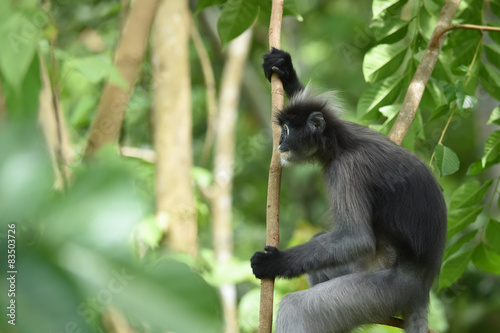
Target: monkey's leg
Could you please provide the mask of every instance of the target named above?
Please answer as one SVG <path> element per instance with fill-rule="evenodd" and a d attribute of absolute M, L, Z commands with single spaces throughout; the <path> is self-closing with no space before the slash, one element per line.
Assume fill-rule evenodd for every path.
<path fill-rule="evenodd" d="M 318 284 L 309 289 L 293 293 L 285 296 L 280 304 L 277 318 L 276 333 L 331 333 L 346 332 L 355 327 L 363 324 L 381 322 L 397 313 L 405 312 L 415 300 L 419 298 L 417 295 L 428 291 L 422 291 L 416 279 L 398 269 L 389 269 L 381 271 L 356 273 L 343 276 Z"/>

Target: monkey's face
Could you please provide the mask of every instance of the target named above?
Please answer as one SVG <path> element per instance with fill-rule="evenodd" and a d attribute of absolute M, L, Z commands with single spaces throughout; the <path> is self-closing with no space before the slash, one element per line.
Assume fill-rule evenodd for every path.
<path fill-rule="evenodd" d="M 283 166 L 287 166 L 292 163 L 298 163 L 309 159 L 316 153 L 318 148 L 309 131 L 308 127 L 298 128 L 292 127 L 285 123 L 282 126 L 278 150 L 280 154 L 281 163 Z"/>

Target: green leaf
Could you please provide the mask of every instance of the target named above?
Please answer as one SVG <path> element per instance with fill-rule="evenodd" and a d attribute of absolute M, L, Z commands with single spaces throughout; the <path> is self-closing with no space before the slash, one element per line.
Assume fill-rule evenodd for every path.
<path fill-rule="evenodd" d="M 357 109 L 358 116 L 368 120 L 378 118 L 377 112 L 380 107 L 392 104 L 401 92 L 402 84 L 404 80 L 404 75 L 396 75 L 382 80 L 370 86 L 365 90 L 363 92 L 358 102 Z"/>
<path fill-rule="evenodd" d="M 70 60 L 65 64 L 70 68 L 79 72 L 93 84 L 97 84 L 103 80 L 107 79 L 123 88 L 127 87 L 127 84 L 109 58 L 101 55 L 95 55 L 81 58 L 75 58 Z"/>
<path fill-rule="evenodd" d="M 497 106 L 492 112 L 488 121 L 487 124 L 493 124 L 500 125 L 500 106 Z"/>
<path fill-rule="evenodd" d="M 54 332 L 77 329 L 75 332 L 86 333 L 96 332 L 92 329 L 93 319 L 97 319 L 97 311 L 92 311 L 92 319 L 89 311 L 77 312 L 83 302 L 80 286 L 76 282 L 74 276 L 60 267 L 58 262 L 45 247 L 40 247 L 40 239 L 27 249 L 23 247 L 23 274 L 18 276 L 16 292 L 16 304 L 23 308 L 23 313 L 29 317 L 30 321 L 16 321 L 16 332 Z M 51 301 L 47 303 L 47 298 L 50 294 Z M 57 316 L 52 315 L 57 312 Z"/>
<path fill-rule="evenodd" d="M 450 211 L 457 209 L 473 206 L 482 202 L 493 181 L 494 180 L 488 180 L 482 185 L 477 181 L 471 181 L 463 184 L 455 191 L 451 197 L 450 206 Z"/>
<path fill-rule="evenodd" d="M 35 54 L 35 50 L 41 35 L 41 26 L 32 24 L 34 23 L 28 18 L 37 15 L 45 18 L 46 14 L 39 11 L 36 11 L 26 14 L 18 12 L 11 16 L 6 21 L 0 21 L 0 49 L 2 53 L 0 59 L 0 71 L 5 80 L 16 90 L 20 89 L 21 82 L 26 74 Z"/>
<path fill-rule="evenodd" d="M 381 107 L 379 111 L 383 116 L 387 118 L 386 121 L 385 120 L 383 124 L 370 124 L 369 127 L 385 135 L 387 135 L 393 125 L 401 107 L 401 104 L 392 104 L 394 105 L 389 105 Z"/>
<path fill-rule="evenodd" d="M 489 246 L 497 252 L 500 253 L 500 222 L 496 221 L 497 220 L 490 219 L 485 230 L 485 236 Z"/>
<path fill-rule="evenodd" d="M 447 247 L 444 254 L 443 258 L 443 262 L 444 261 L 453 255 L 461 250 L 464 246 L 467 247 L 471 245 L 467 243 L 473 243 L 475 242 L 470 242 L 474 239 L 478 232 L 479 231 L 475 230 L 469 233 L 468 233 L 452 244 Z"/>
<path fill-rule="evenodd" d="M 483 209 L 483 206 L 471 206 L 473 207 L 462 208 L 460 209 L 450 210 L 448 214 L 448 223 L 447 238 L 449 239 L 463 230 L 475 221 Z"/>
<path fill-rule="evenodd" d="M 483 172 L 487 169 L 496 164 L 500 162 L 500 154 L 498 154 L 498 149 L 500 142 L 500 130 L 492 133 L 485 144 L 485 149 L 482 157 L 474 162 L 470 167 L 468 171 L 468 175 L 475 175 Z"/>
<path fill-rule="evenodd" d="M 224 3 L 227 0 L 198 0 L 198 3 L 196 8 L 195 15 L 199 14 L 202 10 L 206 8 Z"/>
<path fill-rule="evenodd" d="M 259 7 L 259 11 L 258 18 L 259 22 L 265 26 L 269 25 L 270 18 L 272 5 L 272 2 L 267 0 L 252 0 L 258 2 Z M 292 16 L 300 22 L 302 22 L 303 18 L 298 8 L 297 4 L 295 0 L 284 0 L 283 16 Z"/>
<path fill-rule="evenodd" d="M 285 15 L 294 16 L 299 22 L 303 22 L 303 18 L 298 8 L 296 0 L 285 0 L 284 3 L 283 15 Z M 268 2 L 267 0 L 265 1 Z"/>
<path fill-rule="evenodd" d="M 9 82 L 5 82 L 3 88 L 7 106 L 8 117 L 10 121 L 36 123 L 38 118 L 39 94 L 41 90 L 42 86 L 40 75 L 40 61 L 37 55 L 34 54 L 27 70 L 25 74 L 17 84 L 20 85 L 16 87 L 12 86 Z"/>
<path fill-rule="evenodd" d="M 441 144 L 436 146 L 435 153 L 436 163 L 441 175 L 443 176 L 452 174 L 459 170 L 460 163 L 458 157 L 454 151 L 449 148 Z"/>
<path fill-rule="evenodd" d="M 489 273 L 500 274 L 500 254 L 494 251 L 489 247 L 483 243 L 481 243 L 475 249 L 472 257 L 472 261 L 476 267 L 481 269 Z"/>
<path fill-rule="evenodd" d="M 214 179 L 213 174 L 212 172 L 204 168 L 194 166 L 191 171 L 191 175 L 196 185 L 202 188 L 207 188 L 212 184 Z"/>
<path fill-rule="evenodd" d="M 421 108 L 432 110 L 436 108 L 437 106 L 446 104 L 442 89 L 436 82 L 432 77 L 431 77 L 426 86 L 424 92 L 420 105 Z"/>
<path fill-rule="evenodd" d="M 497 164 L 500 160 L 499 149 L 500 151 L 500 130 L 499 130 L 492 133 L 488 138 L 485 145 L 484 153 L 481 159 L 483 168 L 485 168 L 489 164 Z"/>
<path fill-rule="evenodd" d="M 464 93 L 457 93 L 457 97 L 456 102 L 457 108 L 461 111 L 474 108 L 477 104 L 478 103 L 478 99 L 477 98 L 473 96 L 467 95 Z"/>
<path fill-rule="evenodd" d="M 447 104 L 443 105 L 442 105 L 436 109 L 432 112 L 432 116 L 430 117 L 429 122 L 430 122 L 443 116 L 447 115 L 447 114 L 450 109 L 449 105 Z"/>
<path fill-rule="evenodd" d="M 500 1 L 496 0 L 493 0 L 489 2 L 490 7 L 492 12 L 498 17 L 500 17 Z"/>
<path fill-rule="evenodd" d="M 391 44 L 382 44 L 374 47 L 368 51 L 365 55 L 363 63 L 363 71 L 364 77 L 367 82 L 373 83 L 390 76 L 394 74 L 402 64 L 408 49 L 408 45 Z"/>
<path fill-rule="evenodd" d="M 487 33 L 492 40 L 492 41 L 498 44 L 500 44 L 500 37 L 497 31 L 491 31 Z M 495 21 L 497 22 L 487 22 L 487 26 L 500 27 L 500 21 Z M 496 6 L 498 9 L 498 13 L 500 13 L 500 4 L 496 5 Z M 494 8 L 492 3 L 490 1 L 490 5 L 492 9 Z"/>
<path fill-rule="evenodd" d="M 498 69 L 500 69 L 500 45 L 496 44 L 489 44 L 483 43 L 484 49 L 485 54 L 488 60 Z"/>
<path fill-rule="evenodd" d="M 486 170 L 486 169 L 482 167 L 482 163 L 480 158 L 478 158 L 469 168 L 467 175 L 476 175 L 481 173 Z"/>
<path fill-rule="evenodd" d="M 245 0 L 228 0 L 224 5 L 217 25 L 219 34 L 221 39 L 222 45 L 226 46 L 230 41 L 238 36 L 251 26 L 257 16 L 259 8 L 257 2 Z"/>
<path fill-rule="evenodd" d="M 374 0 L 372 4 L 372 8 L 373 18 L 376 18 L 384 14 L 389 9 L 394 6 L 398 9 L 404 5 L 407 1 L 407 0 L 402 1 L 396 0 Z M 389 13 L 393 15 L 391 16 L 396 16 L 399 12 L 399 10 L 394 10 Z"/>
<path fill-rule="evenodd" d="M 46 202 L 54 182 L 53 171 L 49 153 L 41 143 L 43 139 L 39 135 L 34 123 L 27 127 L 27 122 L 0 123 L 0 184 L 0 227 L 11 221 L 39 221 L 37 214 L 41 208 L 46 206 Z"/>
<path fill-rule="evenodd" d="M 396 17 L 383 20 L 379 19 L 374 20 L 370 25 L 370 30 L 374 32 L 375 37 L 378 42 L 382 42 L 390 44 L 394 43 L 402 39 L 406 35 L 410 21 L 402 20 Z"/>
<path fill-rule="evenodd" d="M 484 89 L 493 97 L 498 100 L 500 100 L 500 75 L 497 70 L 493 67 L 484 63 L 480 71 L 480 81 Z"/>
<path fill-rule="evenodd" d="M 445 261 L 442 266 L 441 271 L 439 278 L 439 290 L 450 286 L 454 283 L 460 278 L 467 268 L 473 253 L 473 249 L 463 252 L 449 258 Z"/>

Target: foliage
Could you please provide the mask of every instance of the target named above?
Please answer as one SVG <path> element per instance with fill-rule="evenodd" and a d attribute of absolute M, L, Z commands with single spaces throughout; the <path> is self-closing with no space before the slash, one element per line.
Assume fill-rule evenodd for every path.
<path fill-rule="evenodd" d="M 131 253 L 131 235 L 142 217 L 144 206 L 134 187 L 134 170 L 131 164 L 119 158 L 112 149 L 105 149 L 90 164 L 75 171 L 71 184 L 63 193 L 54 192 L 51 162 L 37 134 L 24 124 L 10 125 L 0 129 L 0 177 L 3 185 L 0 189 L 2 230 L 7 230 L 7 224 L 15 224 L 17 270 L 16 297 L 18 316 L 16 327 L 18 332 L 48 331 L 66 331 L 95 332 L 101 327 L 100 319 L 103 311 L 113 308 L 121 310 L 138 329 L 146 325 L 155 330 L 186 332 L 221 332 L 220 306 L 216 292 L 186 265 L 172 260 L 148 257 L 140 261 Z M 8 290 L 5 279 L 0 283 L 3 289 Z M 7 271 L 5 259 L 1 264 L 3 272 Z"/>
<path fill-rule="evenodd" d="M 444 140 L 452 120 L 456 131 L 470 116 L 481 101 L 475 94 L 479 85 L 495 99 L 500 100 L 498 88 L 500 67 L 496 59 L 500 59 L 498 32 L 489 33 L 492 41 L 488 43 L 478 31 L 456 30 L 449 33 L 420 105 L 420 113 L 413 125 L 415 131 L 404 142 L 405 146 L 415 151 L 433 152 L 430 162 L 442 177 L 450 175 L 467 166 L 451 148 L 445 145 Z M 391 127 L 396 112 L 386 113 L 386 109 L 398 110 L 404 97 L 404 93 L 431 36 L 443 1 L 381 1 L 373 0 L 373 16 L 371 25 L 377 44 L 364 55 L 363 74 L 370 84 L 362 94 L 358 106 L 358 115 L 365 120 L 384 122 L 384 131 Z M 471 262 L 477 268 L 496 275 L 500 272 L 499 252 L 495 244 L 499 241 L 493 207 L 498 198 L 499 178 L 484 180 L 490 168 L 500 162 L 498 154 L 499 138 L 498 131 L 493 131 L 486 140 L 482 156 L 469 166 L 464 183 L 452 193 L 449 204 L 447 246 L 439 282 L 439 289 L 450 287 L 465 273 Z M 462 3 L 453 22 L 484 25 L 495 25 L 486 20 L 483 7 L 487 2 L 471 0 Z M 498 107 L 491 112 L 489 124 L 497 122 Z M 478 175 L 483 179 L 482 183 L 476 180 Z M 428 131 L 436 126 L 440 130 Z M 479 95 L 484 100 L 488 97 Z M 499 11 L 493 10 L 497 16 Z"/>
<path fill-rule="evenodd" d="M 216 5 L 223 4 L 222 10 L 217 25 L 220 38 L 224 47 L 228 42 L 238 36 L 252 25 L 257 17 L 260 23 L 265 25 L 269 25 L 269 21 L 271 9 L 271 1 L 263 0 L 200 0 L 197 7 L 198 13 L 205 8 Z M 300 20 L 301 18 L 295 0 L 284 1 L 284 15 L 292 15 L 296 17 Z"/>
<path fill-rule="evenodd" d="M 183 332 L 221 332 L 222 317 L 215 289 L 207 285 L 237 284 L 241 331 L 255 330 L 259 282 L 251 274 L 247 259 L 264 245 L 265 198 L 270 146 L 267 112 L 263 122 L 257 102 L 267 99 L 267 81 L 253 76 L 260 69 L 261 57 L 266 50 L 270 0 L 199 0 L 197 12 L 214 5 L 222 9 L 217 28 L 224 45 L 254 23 L 255 38 L 247 70 L 245 94 L 240 105 L 236 145 L 233 219 L 235 258 L 225 265 L 218 265 L 211 250 L 209 207 L 200 190 L 197 201 L 201 254 L 198 260 L 183 264 L 159 250 L 160 231 L 154 220 L 154 164 L 117 157 L 114 149 L 105 149 L 91 164 L 77 160 L 72 166 L 73 176 L 62 191 L 53 189 L 53 159 L 47 152 L 37 126 L 41 61 L 47 66 L 55 89 L 60 91 L 61 105 L 76 152 L 79 157 L 105 80 L 122 83 L 111 61 L 119 31 L 121 3 L 115 0 L 55 1 L 0 1 L 0 88 L 5 96 L 8 122 L 0 122 L 0 234 L 6 234 L 7 224 L 16 223 L 18 275 L 19 332 L 50 331 L 102 331 L 103 309 L 118 308 L 137 332 L 146 331 L 146 321 L 153 329 Z M 414 122 L 403 144 L 433 166 L 448 202 L 448 241 L 437 291 L 431 303 L 431 328 L 458 333 L 470 331 L 497 332 L 494 321 L 500 310 L 499 298 L 500 250 L 499 182 L 500 106 L 492 98 L 500 101 L 500 33 L 482 33 L 470 30 L 450 31 Z M 373 1 L 371 13 L 363 1 L 286 1 L 285 13 L 299 19 L 284 23 L 283 47 L 294 55 L 298 72 L 307 81 L 311 76 L 317 85 L 342 89 L 346 102 L 345 118 L 354 118 L 386 134 L 394 122 L 412 76 L 428 42 L 443 0 Z M 320 229 L 329 226 L 320 173 L 314 165 L 284 170 L 281 218 L 281 247 L 304 242 Z M 147 58 L 130 102 L 119 143 L 151 148 L 151 63 Z M 198 164 L 206 129 L 205 88 L 196 53 L 191 52 L 195 160 Z M 495 1 L 463 0 L 454 22 L 498 26 L 500 3 Z M 218 81 L 224 60 L 206 32 L 202 33 Z M 207 187 L 215 179 L 205 164 L 193 169 L 193 182 L 197 188 Z M 277 282 L 277 301 L 283 294 L 308 287 L 304 278 Z M 137 239 L 139 233 L 150 248 L 149 256 L 139 261 Z M 101 41 L 93 45 L 84 38 L 84 33 L 92 33 Z M 360 329 L 360 331 L 389 331 L 381 327 Z M 1 290 L 7 290 L 6 279 L 0 281 Z M 113 284 L 119 275 L 123 285 Z M 0 268 L 5 271 L 5 260 L 0 262 Z"/>

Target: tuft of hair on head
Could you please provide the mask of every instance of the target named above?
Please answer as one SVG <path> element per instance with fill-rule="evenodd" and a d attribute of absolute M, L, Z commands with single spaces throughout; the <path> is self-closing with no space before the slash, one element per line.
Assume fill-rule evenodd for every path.
<path fill-rule="evenodd" d="M 290 103 L 298 103 L 306 101 L 312 101 L 321 102 L 327 105 L 333 109 L 337 112 L 341 112 L 344 108 L 344 104 L 339 90 L 333 90 L 322 92 L 320 94 L 320 90 L 310 82 L 304 87 L 304 89 L 296 94 L 291 98 Z"/>
<path fill-rule="evenodd" d="M 297 126 L 304 124 L 310 113 L 318 111 L 323 113 L 326 118 L 337 118 L 342 113 L 343 107 L 343 103 L 338 91 L 330 91 L 318 94 L 316 89 L 309 82 L 304 89 L 292 96 L 289 103 L 278 114 L 277 120 L 280 126 L 281 124 L 286 123 Z"/>

